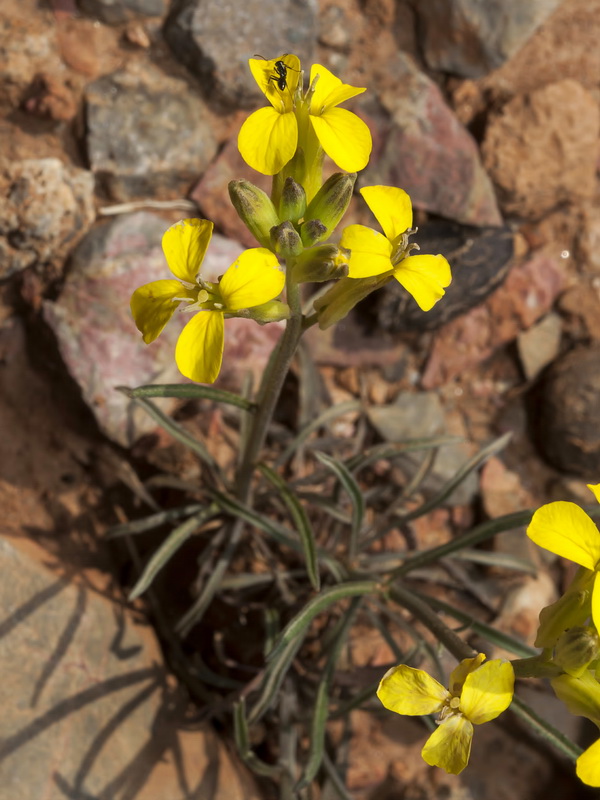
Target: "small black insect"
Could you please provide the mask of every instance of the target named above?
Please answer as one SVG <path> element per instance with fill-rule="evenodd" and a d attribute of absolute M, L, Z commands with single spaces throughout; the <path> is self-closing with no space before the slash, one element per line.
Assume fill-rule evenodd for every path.
<path fill-rule="evenodd" d="M 287 77 L 288 70 L 299 72 L 301 71 L 284 64 L 286 63 L 282 60 L 289 54 L 283 54 L 282 58 L 275 61 L 274 66 L 275 74 L 269 76 L 269 81 L 274 81 L 281 92 L 288 88 Z M 259 58 L 266 60 L 262 55 L 255 54 L 254 58 Z"/>

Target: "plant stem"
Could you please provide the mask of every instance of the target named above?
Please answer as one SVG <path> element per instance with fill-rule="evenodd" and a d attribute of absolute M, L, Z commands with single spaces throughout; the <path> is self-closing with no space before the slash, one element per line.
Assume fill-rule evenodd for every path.
<path fill-rule="evenodd" d="M 293 264 L 288 261 L 287 270 L 287 301 L 291 311 L 291 315 L 287 322 L 286 328 L 263 376 L 257 397 L 257 410 L 251 421 L 251 428 L 241 460 L 236 482 L 236 497 L 245 503 L 250 497 L 252 474 L 260 452 L 264 444 L 268 429 L 286 377 L 297 348 L 302 332 L 302 316 L 299 286 L 292 280 Z"/>

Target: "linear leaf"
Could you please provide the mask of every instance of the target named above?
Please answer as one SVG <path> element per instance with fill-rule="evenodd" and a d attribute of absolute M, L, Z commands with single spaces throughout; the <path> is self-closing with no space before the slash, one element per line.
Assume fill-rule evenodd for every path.
<path fill-rule="evenodd" d="M 255 753 L 251 750 L 248 726 L 245 710 L 245 702 L 243 700 L 238 703 L 234 704 L 233 714 L 234 720 L 234 736 L 237 748 L 241 758 L 256 774 L 266 777 L 274 778 L 278 778 L 282 772 L 281 767 L 270 765 L 258 758 Z"/>
<path fill-rule="evenodd" d="M 202 509 L 201 505 L 196 503 L 172 509 L 164 510 L 152 515 L 115 526 L 109 529 L 105 535 L 105 539 L 111 539 L 127 535 L 134 535 L 146 532 L 167 523 L 173 522 L 183 517 L 188 517 Z"/>
<path fill-rule="evenodd" d="M 262 473 L 278 490 L 294 522 L 300 538 L 305 559 L 308 576 L 315 591 L 320 591 L 320 579 L 316 551 L 316 545 L 313 531 L 306 512 L 296 496 L 288 487 L 281 477 L 266 465 L 262 464 L 258 466 Z"/>
<path fill-rule="evenodd" d="M 338 404 L 329 408 L 301 430 L 275 462 L 275 466 L 281 466 L 292 456 L 294 452 L 312 433 L 332 420 L 346 413 L 362 409 L 362 403 L 357 400 Z"/>
<path fill-rule="evenodd" d="M 124 387 L 115 387 L 133 399 L 147 397 L 194 399 L 206 399 L 239 407 L 247 411 L 255 411 L 256 404 L 236 394 L 209 386 L 197 384 L 159 384 L 155 385 L 146 385 L 134 388 Z"/>
<path fill-rule="evenodd" d="M 302 637 L 298 637 L 289 641 L 278 651 L 277 655 L 268 666 L 262 686 L 260 694 L 249 715 L 249 721 L 253 723 L 259 720 L 268 709 L 275 698 L 288 671 L 302 643 Z"/>
<path fill-rule="evenodd" d="M 173 530 L 154 554 L 146 565 L 142 574 L 129 595 L 129 601 L 134 600 L 139 596 L 149 587 L 156 575 L 174 554 L 197 530 L 204 523 L 217 515 L 218 511 L 216 504 L 212 504 L 184 522 Z"/>
<path fill-rule="evenodd" d="M 349 546 L 349 554 L 351 559 L 354 559 L 358 550 L 358 539 L 364 516 L 365 506 L 365 502 L 361 489 L 349 470 L 343 463 L 322 452 L 314 453 L 319 461 L 334 473 L 348 494 L 352 504 L 352 519 L 351 532 Z"/>
<path fill-rule="evenodd" d="M 383 443 L 375 446 L 362 453 L 357 454 L 349 458 L 344 462 L 347 468 L 353 472 L 364 468 L 374 462 L 383 459 L 391 459 L 403 455 L 404 453 L 436 448 L 464 441 L 464 437 L 445 435 L 433 437 L 422 437 L 395 443 Z"/>
<path fill-rule="evenodd" d="M 582 748 L 571 741 L 563 734 L 546 721 L 537 715 L 538 714 L 519 698 L 514 696 L 510 708 L 519 718 L 526 722 L 537 735 L 552 744 L 556 749 L 574 763 L 583 751 Z"/>

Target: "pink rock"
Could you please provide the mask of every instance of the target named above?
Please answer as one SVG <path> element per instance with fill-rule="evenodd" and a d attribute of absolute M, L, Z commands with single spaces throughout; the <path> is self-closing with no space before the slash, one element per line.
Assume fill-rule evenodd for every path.
<path fill-rule="evenodd" d="M 421 382 L 424 388 L 429 389 L 442 385 L 458 375 L 482 362 L 501 346 L 515 339 L 519 332 L 531 326 L 535 321 L 548 312 L 565 285 L 565 277 L 556 261 L 540 253 L 527 262 L 514 267 L 503 285 L 482 304 L 463 316 L 447 324 L 436 333 L 429 358 Z"/>

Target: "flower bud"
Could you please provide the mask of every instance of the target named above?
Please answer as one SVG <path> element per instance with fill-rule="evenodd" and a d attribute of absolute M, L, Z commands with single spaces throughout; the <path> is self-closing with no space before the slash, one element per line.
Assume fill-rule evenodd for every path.
<path fill-rule="evenodd" d="M 575 626 L 561 634 L 556 644 L 553 661 L 572 677 L 579 677 L 584 673 L 590 663 L 597 658 L 600 652 L 600 640 L 596 631 L 593 627 Z"/>
<path fill-rule="evenodd" d="M 301 228 L 302 239 L 306 247 L 328 238 L 340 221 L 348 207 L 352 194 L 357 175 L 353 173 L 335 173 L 326 181 L 309 204 L 306 210 L 304 223 Z M 311 224 L 318 221 L 321 225 L 320 229 Z"/>
<path fill-rule="evenodd" d="M 570 713 L 577 716 L 583 716 L 600 726 L 600 683 L 590 671 L 586 671 L 578 678 L 565 674 L 549 680 L 556 695 L 567 707 Z"/>
<path fill-rule="evenodd" d="M 279 218 L 272 202 L 266 193 L 248 181 L 244 180 L 230 182 L 228 186 L 231 201 L 240 218 L 258 242 L 267 249 L 272 249 L 270 234 L 271 228 L 279 223 Z"/>
<path fill-rule="evenodd" d="M 332 244 L 326 244 L 305 250 L 298 258 L 294 266 L 293 276 L 296 283 L 309 282 L 320 282 L 342 278 L 348 276 L 350 251 Z"/>
<path fill-rule="evenodd" d="M 289 220 L 295 224 L 305 215 L 306 209 L 306 196 L 304 188 L 289 175 L 285 181 L 283 188 L 279 205 L 279 218 L 284 221 Z"/>
<path fill-rule="evenodd" d="M 588 577 L 584 574 L 582 579 L 578 580 L 577 585 L 573 585 L 557 601 L 542 609 L 539 615 L 540 624 L 537 633 L 534 646 L 544 648 L 553 648 L 563 632 L 575 626 L 582 625 L 591 614 L 591 588 L 594 575 L 591 571 L 584 571 L 589 573 Z"/>
<path fill-rule="evenodd" d="M 372 292 L 390 280 L 390 275 L 382 275 L 361 279 L 342 278 L 323 295 L 315 300 L 314 307 L 318 313 L 319 327 L 323 330 L 329 327 L 345 317 L 354 306 Z"/>
<path fill-rule="evenodd" d="M 249 308 L 243 316 L 253 319 L 262 325 L 289 319 L 291 314 L 289 306 L 284 302 L 276 300 L 272 300 L 263 304 Z"/>
<path fill-rule="evenodd" d="M 271 243 L 270 248 L 283 258 L 295 257 L 303 252 L 303 245 L 300 236 L 290 221 L 285 221 L 271 228 L 270 235 L 270 239 Z"/>

